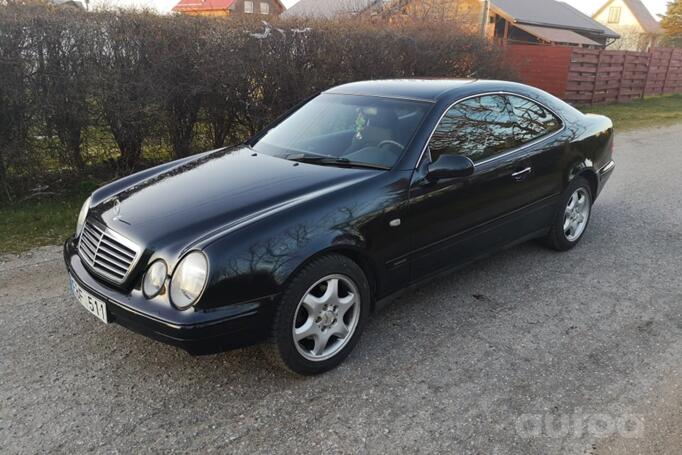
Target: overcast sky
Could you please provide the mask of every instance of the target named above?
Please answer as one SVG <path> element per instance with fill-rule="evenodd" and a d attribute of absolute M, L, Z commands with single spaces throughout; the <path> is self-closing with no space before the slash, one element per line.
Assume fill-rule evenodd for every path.
<path fill-rule="evenodd" d="M 92 5 L 103 5 L 116 7 L 121 6 L 152 7 L 162 12 L 168 12 L 180 0 L 91 0 Z M 607 1 L 605 0 L 563 0 L 586 13 L 591 15 L 597 9 Z M 664 13 L 666 9 L 667 0 L 642 0 L 654 15 Z M 283 0 L 284 5 L 289 7 L 299 0 Z"/>

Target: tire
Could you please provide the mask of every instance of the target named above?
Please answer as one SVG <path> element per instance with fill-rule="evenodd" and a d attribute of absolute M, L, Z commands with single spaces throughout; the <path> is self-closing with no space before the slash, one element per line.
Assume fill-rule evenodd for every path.
<path fill-rule="evenodd" d="M 567 251 L 575 247 L 583 237 L 589 224 L 592 209 L 593 197 L 592 191 L 588 181 L 582 177 L 576 177 L 571 182 L 563 194 L 561 198 L 557 212 L 549 233 L 544 239 L 543 243 L 549 247 L 557 251 Z M 584 201 L 581 206 L 580 200 Z"/>
<path fill-rule="evenodd" d="M 274 317 L 271 341 L 263 346 L 266 356 L 277 365 L 298 374 L 306 376 L 320 374 L 335 368 L 348 356 L 358 342 L 369 314 L 371 293 L 368 281 L 363 271 L 355 262 L 344 256 L 334 254 L 315 259 L 298 272 L 289 284 L 283 294 Z"/>

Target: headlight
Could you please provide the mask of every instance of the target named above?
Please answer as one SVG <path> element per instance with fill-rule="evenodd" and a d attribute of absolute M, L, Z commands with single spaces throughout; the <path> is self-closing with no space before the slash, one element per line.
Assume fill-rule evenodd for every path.
<path fill-rule="evenodd" d="M 143 281 L 143 292 L 145 296 L 150 299 L 158 295 L 163 289 L 167 275 L 167 267 L 164 261 L 160 260 L 157 260 L 148 268 Z"/>
<path fill-rule="evenodd" d="M 188 254 L 180 261 L 173 274 L 170 285 L 170 297 L 172 302 L 175 307 L 181 310 L 186 309 L 195 304 L 203 291 L 206 284 L 208 273 L 208 263 L 206 258 L 203 253 L 195 251 Z"/>
<path fill-rule="evenodd" d="M 79 213 L 77 221 L 76 236 L 80 236 L 83 229 L 86 218 L 90 207 L 91 201 L 91 197 L 88 197 L 84 203 Z"/>

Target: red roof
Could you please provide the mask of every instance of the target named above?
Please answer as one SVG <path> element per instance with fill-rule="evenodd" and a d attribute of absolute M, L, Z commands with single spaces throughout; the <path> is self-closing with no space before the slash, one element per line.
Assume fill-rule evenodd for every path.
<path fill-rule="evenodd" d="M 172 10 L 180 12 L 185 11 L 198 11 L 221 10 L 226 10 L 230 8 L 235 1 L 236 0 L 181 0 Z"/>

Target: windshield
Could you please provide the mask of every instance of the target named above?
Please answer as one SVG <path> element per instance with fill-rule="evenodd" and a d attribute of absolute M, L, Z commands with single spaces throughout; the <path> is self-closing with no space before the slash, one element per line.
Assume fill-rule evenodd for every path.
<path fill-rule="evenodd" d="M 362 164 L 388 169 L 396 163 L 409 143 L 431 105 L 421 102 L 363 96 L 323 94 L 310 101 L 278 125 L 266 133 L 253 147 L 258 152 L 289 159 L 306 160 L 310 162 L 329 165 Z"/>

